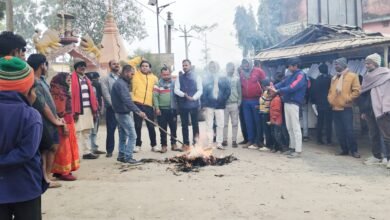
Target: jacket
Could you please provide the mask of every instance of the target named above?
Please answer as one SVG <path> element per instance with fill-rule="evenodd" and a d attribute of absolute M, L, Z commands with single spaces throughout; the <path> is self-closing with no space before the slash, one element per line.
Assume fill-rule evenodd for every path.
<path fill-rule="evenodd" d="M 153 90 L 154 86 L 158 81 L 158 79 L 153 73 L 145 74 L 138 70 L 136 70 L 134 75 L 132 79 L 132 97 L 134 102 L 152 107 L 153 105 Z"/>
<path fill-rule="evenodd" d="M 47 186 L 43 179 L 43 174 L 40 154 L 38 150 L 42 134 L 42 120 L 40 114 L 28 104 L 24 97 L 16 92 L 0 92 L 0 183 L 0 204 L 22 202 L 38 198 L 45 190 Z"/>
<path fill-rule="evenodd" d="M 180 109 L 191 109 L 198 108 L 199 106 L 199 100 L 203 92 L 202 80 L 199 76 L 190 71 L 190 72 L 185 73 L 181 74 L 180 73 L 178 78 L 175 82 L 175 86 L 174 91 L 177 96 L 177 101 L 179 110 Z M 185 98 L 185 94 L 192 97 L 195 100 L 189 100 Z"/>
<path fill-rule="evenodd" d="M 328 74 L 322 74 L 316 78 L 313 82 L 310 99 L 311 98 L 311 103 L 315 104 L 318 110 L 327 110 L 331 108 L 331 107 L 327 98 L 331 83 L 331 76 Z"/>
<path fill-rule="evenodd" d="M 161 78 L 155 86 L 154 85 L 153 98 L 153 105 L 155 109 L 175 109 L 177 108 L 175 95 L 174 94 L 174 87 L 175 81 L 173 80 L 166 82 L 166 81 L 162 79 Z"/>
<path fill-rule="evenodd" d="M 251 72 L 249 76 L 250 77 L 246 77 L 242 70 L 240 73 L 240 76 L 242 92 L 242 96 L 243 100 L 255 100 L 257 101 L 262 94 L 261 81 L 265 79 L 267 77 L 266 76 L 262 69 L 257 67 L 254 67 Z"/>
<path fill-rule="evenodd" d="M 270 107 L 270 120 L 271 124 L 276 125 L 282 125 L 283 121 L 283 110 L 282 103 L 281 99 L 279 95 L 277 95 L 271 100 Z"/>
<path fill-rule="evenodd" d="M 131 112 L 131 111 L 134 112 L 139 113 L 140 109 L 136 106 L 132 100 L 130 93 L 129 84 L 130 83 L 126 81 L 122 78 L 119 78 L 114 84 L 112 90 L 112 98 L 111 96 L 112 105 L 114 112 L 120 114 L 127 114 Z"/>
<path fill-rule="evenodd" d="M 83 109 L 82 100 L 81 95 L 82 97 L 81 91 L 81 87 L 78 74 L 74 71 L 71 76 L 71 81 L 72 81 L 71 85 L 71 89 L 72 103 L 73 114 L 83 114 Z M 83 76 L 86 80 L 88 87 L 90 101 L 91 107 L 93 114 L 97 113 L 98 109 L 98 103 L 95 94 L 93 90 L 93 87 L 90 80 L 85 76 Z"/>
<path fill-rule="evenodd" d="M 225 109 L 227 101 L 231 93 L 230 83 L 226 77 L 211 76 L 211 77 L 206 78 L 209 80 L 205 80 L 205 84 L 203 86 L 203 92 L 201 100 L 203 108 L 204 107 L 218 109 Z M 213 94 L 214 86 L 214 81 L 218 79 L 218 94 L 215 98 Z"/>
<path fill-rule="evenodd" d="M 233 77 L 228 77 L 229 83 L 230 83 L 231 93 L 227 102 L 227 104 L 236 104 L 240 105 L 241 103 L 242 97 L 241 84 L 240 79 L 236 76 L 231 76 Z"/>
<path fill-rule="evenodd" d="M 264 91 L 262 96 L 259 99 L 259 109 L 260 113 L 266 114 L 269 113 L 270 109 L 270 105 L 271 99 L 268 93 L 268 91 Z"/>
<path fill-rule="evenodd" d="M 112 105 L 111 98 L 111 93 L 113 85 L 119 77 L 120 76 L 115 76 L 113 75 L 115 74 L 111 73 L 107 76 L 102 78 L 101 81 L 101 89 L 104 100 L 106 105 L 104 106 L 109 107 L 113 106 Z"/>
<path fill-rule="evenodd" d="M 293 73 L 289 76 L 279 83 L 275 85 L 275 87 L 278 91 L 279 94 L 281 94 L 283 102 L 288 103 L 299 105 L 299 106 L 304 103 L 305 99 L 305 95 L 308 87 L 306 76 L 302 71 L 298 69 Z"/>
<path fill-rule="evenodd" d="M 337 111 L 341 111 L 345 109 L 345 108 L 352 107 L 353 102 L 358 96 L 359 98 L 360 88 L 360 83 L 357 74 L 349 71 L 345 73 L 344 74 L 344 78 L 342 90 L 340 94 L 337 94 L 336 91 L 337 84 L 340 78 L 340 76 L 336 75 L 332 78 L 331 85 L 328 95 L 328 100 L 333 110 Z"/>

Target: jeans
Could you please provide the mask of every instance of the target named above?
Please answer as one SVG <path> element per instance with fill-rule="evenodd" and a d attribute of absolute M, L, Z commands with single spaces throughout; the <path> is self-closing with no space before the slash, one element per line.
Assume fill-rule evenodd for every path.
<path fill-rule="evenodd" d="M 385 153 L 387 157 L 387 159 L 390 159 L 390 121 L 390 116 L 387 112 L 387 114 L 377 119 L 377 123 L 382 136 L 384 142 L 384 146 L 386 147 Z"/>
<path fill-rule="evenodd" d="M 94 122 L 94 127 L 95 128 L 91 129 L 91 133 L 90 136 L 91 146 L 92 152 L 98 150 L 98 145 L 96 143 L 97 135 L 99 128 L 100 119 L 101 118 L 97 117 Z"/>
<path fill-rule="evenodd" d="M 282 150 L 287 147 L 287 143 L 285 138 L 283 134 L 283 129 L 282 125 L 277 125 L 273 124 L 271 125 L 270 126 L 271 133 L 271 137 L 273 140 L 273 144 L 271 148 L 276 150 L 278 151 Z"/>
<path fill-rule="evenodd" d="M 180 115 L 182 127 L 183 141 L 183 142 L 185 145 L 189 145 L 190 144 L 189 139 L 189 132 L 188 128 L 189 124 L 189 116 L 190 114 L 192 124 L 193 138 L 193 144 L 195 144 L 197 139 L 199 135 L 198 113 L 198 108 L 194 108 L 192 109 L 180 109 Z"/>
<path fill-rule="evenodd" d="M 243 103 L 243 108 L 244 116 L 248 138 L 248 141 L 252 143 L 258 144 L 258 143 L 263 141 L 263 139 L 260 140 L 260 137 L 258 137 L 258 134 L 262 132 L 261 129 L 261 120 L 259 115 L 258 110 L 256 107 L 258 104 L 258 100 L 244 100 Z"/>
<path fill-rule="evenodd" d="M 232 141 L 235 142 L 237 141 L 238 124 L 239 114 L 239 107 L 237 103 L 233 103 L 231 104 L 227 104 L 225 109 L 224 112 L 224 124 L 223 137 L 223 141 L 227 141 L 228 137 L 228 130 L 229 122 L 229 118 L 231 119 L 232 129 Z"/>
<path fill-rule="evenodd" d="M 135 113 L 134 117 L 135 127 L 137 135 L 136 146 L 141 146 L 142 144 L 142 134 L 141 134 L 143 119 L 137 115 Z M 149 135 L 151 146 L 152 147 L 156 146 L 157 145 L 156 140 L 156 134 L 154 125 L 147 121 L 146 122 L 146 123 Z M 154 111 L 153 107 L 145 105 L 140 104 L 136 104 L 141 111 L 145 113 L 148 118 L 149 119 L 153 121 L 154 119 Z"/>
<path fill-rule="evenodd" d="M 273 140 L 271 136 L 271 129 L 269 124 L 266 123 L 270 121 L 270 114 L 268 113 L 260 113 L 259 117 L 262 119 L 260 119 L 261 123 L 262 129 L 259 130 L 263 132 L 259 134 L 260 138 L 261 139 L 259 139 L 262 143 L 265 135 L 266 147 L 270 148 L 274 143 L 273 144 Z"/>
<path fill-rule="evenodd" d="M 213 143 L 214 133 L 214 119 L 215 117 L 216 131 L 216 141 L 218 145 L 221 145 L 223 140 L 224 117 L 224 109 L 220 109 L 206 108 L 206 119 L 207 129 L 208 143 L 211 145 Z"/>
<path fill-rule="evenodd" d="M 241 104 L 239 110 L 239 117 L 241 130 L 244 141 L 248 141 L 248 136 L 246 128 L 246 126 L 244 114 L 243 104 Z"/>
<path fill-rule="evenodd" d="M 349 152 L 354 153 L 358 151 L 357 144 L 353 131 L 353 113 L 352 108 L 345 108 L 344 110 L 340 111 L 333 111 L 333 117 L 335 125 L 336 133 L 341 149 L 343 153 L 347 153 Z"/>
<path fill-rule="evenodd" d="M 158 122 L 159 126 L 163 128 L 165 130 L 167 130 L 168 125 L 169 126 L 171 137 L 171 145 L 176 144 L 176 140 L 174 139 L 178 136 L 176 136 L 177 124 L 177 113 L 175 109 L 160 109 L 161 115 L 157 117 Z M 167 146 L 167 134 L 161 130 L 160 131 L 161 145 L 163 146 Z"/>
<path fill-rule="evenodd" d="M 309 137 L 308 119 L 308 114 L 309 112 L 308 107 L 309 105 L 307 104 L 305 104 L 301 106 L 302 119 L 303 133 L 303 137 Z"/>
<path fill-rule="evenodd" d="M 302 134 L 299 121 L 299 106 L 295 104 L 287 103 L 284 104 L 284 109 L 286 121 L 286 126 L 288 131 L 289 137 L 289 142 L 290 148 L 295 149 L 295 152 L 302 152 Z"/>
<path fill-rule="evenodd" d="M 110 106 L 106 108 L 106 126 L 107 130 L 106 143 L 106 149 L 107 153 L 111 153 L 114 151 L 115 143 L 115 131 L 117 127 L 117 121 L 115 117 L 115 113 L 113 110 L 111 106 Z"/>
<path fill-rule="evenodd" d="M 0 219 L 3 220 L 13 220 L 11 219 L 20 220 L 40 220 L 42 219 L 41 208 L 41 196 L 38 197 L 38 198 L 31 200 L 23 202 L 0 204 Z"/>
<path fill-rule="evenodd" d="M 332 117 L 332 111 L 329 107 L 329 109 L 322 110 L 318 109 L 317 128 L 317 142 L 322 142 L 323 131 L 324 125 L 325 127 L 326 141 L 327 143 L 331 143 L 332 141 Z"/>
<path fill-rule="evenodd" d="M 132 157 L 134 147 L 135 147 L 137 135 L 135 129 L 135 127 L 132 113 L 126 114 L 120 114 L 116 113 L 115 115 L 118 123 L 119 131 L 119 153 L 118 158 L 122 158 L 126 160 L 131 159 Z"/>

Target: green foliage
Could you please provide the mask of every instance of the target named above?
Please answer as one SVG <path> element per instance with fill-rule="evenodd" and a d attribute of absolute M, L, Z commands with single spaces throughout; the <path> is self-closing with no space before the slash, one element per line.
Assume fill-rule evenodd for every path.
<path fill-rule="evenodd" d="M 256 41 L 256 36 L 258 36 L 256 28 L 256 22 L 251 8 L 250 7 L 248 11 L 245 7 L 239 5 L 236 9 L 234 23 L 236 30 L 236 37 L 238 41 L 240 48 L 242 48 L 243 52 L 243 57 L 247 56 L 249 51 L 253 49 L 255 41 Z"/>
<path fill-rule="evenodd" d="M 5 2 L 1 1 L 0 4 L 0 21 L 4 19 L 5 18 L 6 4 Z"/>
<path fill-rule="evenodd" d="M 23 37 L 29 42 L 31 42 L 31 38 L 34 33 L 35 29 L 35 28 L 41 21 L 41 14 L 38 6 L 36 1 L 24 0 L 14 0 L 13 3 L 13 10 L 14 16 L 13 14 L 14 28 L 15 32 Z"/>

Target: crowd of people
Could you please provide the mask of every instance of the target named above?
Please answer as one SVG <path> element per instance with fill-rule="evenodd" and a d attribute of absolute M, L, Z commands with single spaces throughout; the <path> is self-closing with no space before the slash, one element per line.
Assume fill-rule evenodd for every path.
<path fill-rule="evenodd" d="M 32 54 L 26 59 L 25 54 L 27 42 L 21 37 L 11 32 L 1 32 L 0 37 L 0 186 L 0 219 L 9 219 L 12 215 L 19 219 L 41 219 L 41 194 L 48 188 L 62 187 L 57 180 L 72 181 L 78 179 L 71 173 L 80 168 L 80 160 L 98 159 L 103 153 L 108 158 L 112 158 L 115 147 L 115 131 L 118 126 L 119 141 L 117 161 L 133 165 L 141 163 L 132 156 L 142 150 L 142 125 L 145 120 L 152 151 L 162 153 L 168 152 L 168 127 L 170 133 L 169 142 L 172 151 L 187 151 L 199 141 L 199 120 L 200 109 L 205 109 L 207 146 L 223 150 L 229 146 L 236 148 L 241 144 L 243 148 L 282 153 L 291 158 L 301 157 L 302 141 L 308 139 L 308 128 L 303 124 L 303 135 L 300 122 L 300 114 L 306 114 L 309 101 L 314 104 L 317 112 L 317 144 L 332 144 L 332 128 L 334 123 L 341 151 L 337 155 L 360 158 L 356 138 L 353 131 L 353 113 L 352 106 L 355 102 L 359 106 L 362 119 L 367 122 L 373 157 L 366 159 L 365 164 L 386 163 L 390 169 L 390 97 L 386 92 L 390 87 L 390 70 L 381 66 L 381 55 L 371 54 L 365 59 L 367 71 L 360 84 L 358 75 L 347 69 L 347 58 L 340 58 L 334 61 L 336 73 L 330 75 L 326 63 L 319 66 L 320 75 L 316 80 L 311 79 L 300 68 L 302 61 L 297 57 L 286 60 L 286 72 L 279 72 L 267 77 L 259 62 L 254 63 L 245 58 L 237 69 L 233 63 L 226 64 L 226 73 L 222 73 L 217 62 L 211 61 L 203 74 L 196 73 L 189 59 L 182 60 L 182 70 L 175 80 L 168 67 L 162 67 L 158 77 L 151 72 L 151 63 L 146 60 L 138 59 L 137 64 L 120 66 L 118 60 L 109 61 L 109 73 L 101 79 L 98 72 L 87 72 L 87 62 L 75 57 L 72 73 L 62 72 L 55 74 L 49 84 L 46 80 L 49 62 L 43 54 Z M 104 112 L 107 131 L 105 151 L 99 148 L 96 141 L 102 111 Z M 183 140 L 177 140 L 177 120 L 180 115 Z M 160 128 L 160 145 L 157 144 L 155 118 Z M 244 140 L 239 143 L 237 139 L 239 123 Z M 189 126 L 192 126 L 192 139 L 189 134 Z M 326 141 L 322 140 L 324 127 Z M 227 137 L 231 126 L 231 138 Z"/>

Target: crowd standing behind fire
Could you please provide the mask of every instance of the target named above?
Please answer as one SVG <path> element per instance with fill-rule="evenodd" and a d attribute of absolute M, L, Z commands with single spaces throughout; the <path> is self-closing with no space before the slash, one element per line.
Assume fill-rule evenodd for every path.
<path fill-rule="evenodd" d="M 74 73 L 61 72 L 56 74 L 49 85 L 44 78 L 48 71 L 48 62 L 43 54 L 31 54 L 26 63 L 24 55 L 26 42 L 22 37 L 11 32 L 1 32 L 0 38 L 0 188 L 0 219 L 41 219 L 41 196 L 47 188 L 61 187 L 57 180 L 72 181 L 78 179 L 71 173 L 80 167 L 80 159 L 96 159 L 102 154 L 111 159 L 115 146 L 115 131 L 118 126 L 119 140 L 117 161 L 134 165 L 141 163 L 132 156 L 142 150 L 141 130 L 143 121 L 146 120 L 152 151 L 162 153 L 168 152 L 167 128 L 171 135 L 169 142 L 172 151 L 187 151 L 197 142 L 199 135 L 199 109 L 204 108 L 206 112 L 208 146 L 224 151 L 229 145 L 228 128 L 232 128 L 231 147 L 236 148 L 241 144 L 243 148 L 284 154 L 289 158 L 300 158 L 303 150 L 302 142 L 309 139 L 305 119 L 302 136 L 300 121 L 300 110 L 307 119 L 307 106 L 308 99 L 315 105 L 314 109 L 318 112 L 316 140 L 319 145 L 332 145 L 332 120 L 334 120 L 340 152 L 336 155 L 360 158 L 356 138 L 353 132 L 353 115 L 352 106 L 355 102 L 359 106 L 361 118 L 367 122 L 372 156 L 365 160 L 364 164 L 385 164 L 390 170 L 390 96 L 387 92 L 390 88 L 390 70 L 381 66 L 381 57 L 378 53 L 367 56 L 365 62 L 367 72 L 360 83 L 358 76 L 347 68 L 347 59 L 342 57 L 334 61 L 336 72 L 331 76 L 325 63 L 319 66 L 320 75 L 316 80 L 311 79 L 300 69 L 301 61 L 297 56 L 286 61 L 286 73 L 278 72 L 267 78 L 258 61 L 253 65 L 251 60 L 244 58 L 236 71 L 233 63 L 226 64 L 226 73 L 221 72 L 217 63 L 211 60 L 203 77 L 194 71 L 190 59 L 182 60 L 182 70 L 175 81 L 167 67 L 162 67 L 158 79 L 151 71 L 151 63 L 141 59 L 137 65 L 125 65 L 121 68 L 117 59 L 109 62 L 110 73 L 99 81 L 99 73 L 86 73 L 86 61 L 79 59 L 74 59 Z M 105 108 L 107 134 L 106 139 L 106 152 L 99 150 L 96 141 L 100 112 Z M 176 135 L 178 114 L 180 115 L 183 138 L 180 142 Z M 157 145 L 154 121 L 156 116 L 160 130 L 161 147 Z M 237 144 L 238 121 L 240 121 L 244 140 Z M 193 135 L 190 141 L 188 127 L 191 121 Z M 325 143 L 322 130 L 325 126 Z M 177 146 L 178 141 L 184 145 Z"/>

